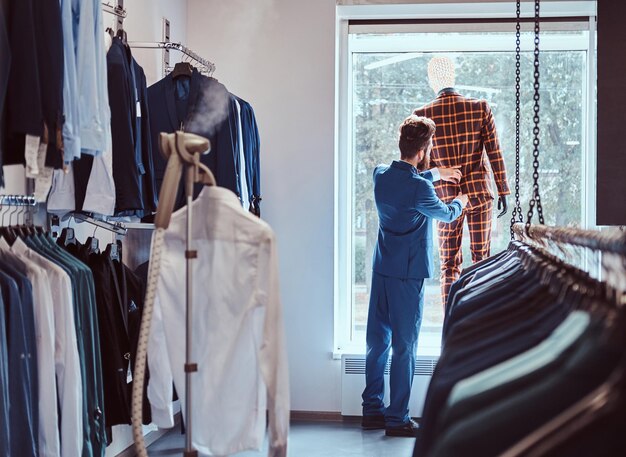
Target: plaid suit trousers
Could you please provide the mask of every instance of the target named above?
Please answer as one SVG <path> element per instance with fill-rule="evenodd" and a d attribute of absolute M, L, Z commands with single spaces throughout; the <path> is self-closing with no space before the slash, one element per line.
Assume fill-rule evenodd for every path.
<path fill-rule="evenodd" d="M 473 264 L 490 256 L 491 233 L 493 216 L 493 199 L 488 197 L 481 198 L 471 198 L 468 205 L 457 219 L 450 223 L 439 222 L 438 227 L 440 262 L 441 266 L 441 288 L 442 302 L 445 308 L 450 287 L 460 276 L 463 259 L 462 247 L 463 227 L 464 220 L 467 219 L 470 238 L 470 248 Z"/>

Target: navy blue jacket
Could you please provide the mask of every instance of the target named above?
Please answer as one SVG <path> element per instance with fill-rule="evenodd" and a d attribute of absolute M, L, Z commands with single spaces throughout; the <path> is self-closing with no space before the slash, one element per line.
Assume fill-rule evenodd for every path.
<path fill-rule="evenodd" d="M 175 79 L 170 74 L 148 88 L 148 101 L 153 150 L 156 186 L 159 191 L 164 177 L 167 162 L 158 149 L 158 135 L 162 132 L 171 133 L 181 129 L 210 139 L 211 152 L 201 157 L 201 161 L 211 169 L 219 186 L 230 189 L 240 197 L 239 177 L 236 166 L 238 162 L 239 151 L 237 125 L 237 110 L 234 99 L 228 92 L 225 87 L 216 80 L 202 75 L 195 68 L 191 77 L 180 76 Z M 183 187 L 181 182 L 175 207 L 179 208 L 185 204 Z M 194 197 L 198 195 L 202 188 L 202 184 L 197 184 L 194 189 Z"/>
<path fill-rule="evenodd" d="M 459 217 L 463 209 L 461 203 L 455 199 L 449 204 L 445 204 L 437 197 L 432 181 L 432 175 L 429 171 L 421 174 L 410 163 L 395 160 L 390 166 L 380 165 L 374 170 L 374 191 L 379 220 L 379 232 L 373 260 L 373 271 L 382 275 L 404 279 L 420 279 L 432 277 L 432 218 L 449 223 Z"/>
<path fill-rule="evenodd" d="M 250 203 L 249 211 L 260 217 L 260 203 L 261 199 L 260 178 L 260 139 L 255 114 L 251 105 L 247 102 L 237 97 L 241 107 L 241 121 L 245 162 L 245 177 L 248 187 L 248 196 Z"/>

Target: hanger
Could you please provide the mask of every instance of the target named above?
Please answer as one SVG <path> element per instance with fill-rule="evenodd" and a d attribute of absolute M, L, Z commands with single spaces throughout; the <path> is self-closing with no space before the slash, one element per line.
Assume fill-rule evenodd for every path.
<path fill-rule="evenodd" d="M 194 67 L 188 62 L 182 61 L 184 62 L 178 62 L 175 66 L 171 73 L 173 80 L 181 76 L 185 76 L 190 77 L 192 76 Z"/>
<path fill-rule="evenodd" d="M 128 48 L 129 46 L 128 44 L 127 33 L 124 29 L 120 28 L 117 31 L 115 36 L 121 40 L 124 45 Z"/>
<path fill-rule="evenodd" d="M 58 239 L 58 243 L 63 246 L 68 246 L 66 245 L 72 244 L 76 245 L 77 241 L 75 235 L 74 229 L 70 227 L 68 222 L 68 227 L 62 229 L 61 233 Z M 73 215 L 72 215 L 69 222 L 73 219 Z"/>
<path fill-rule="evenodd" d="M 113 29 L 111 27 L 107 27 L 106 30 L 106 32 L 112 37 L 110 38 L 114 38 L 114 34 L 115 36 Z"/>
<path fill-rule="evenodd" d="M 105 250 L 105 255 L 108 257 L 112 260 L 114 260 L 121 261 L 120 256 L 119 247 L 117 243 L 118 242 L 116 242 L 108 244 Z"/>
<path fill-rule="evenodd" d="M 23 239 L 28 237 L 30 234 L 27 227 L 25 217 L 26 211 L 25 204 L 26 206 L 26 201 L 25 197 L 20 197 L 20 206 L 17 214 L 15 231 L 18 236 Z M 22 216 L 22 224 L 19 224 L 19 217 Z"/>
<path fill-rule="evenodd" d="M 98 226 L 96 226 L 93 233 L 91 237 L 88 237 L 85 244 L 87 249 L 88 254 L 98 254 L 100 253 L 99 244 L 99 240 L 95 236 Z"/>

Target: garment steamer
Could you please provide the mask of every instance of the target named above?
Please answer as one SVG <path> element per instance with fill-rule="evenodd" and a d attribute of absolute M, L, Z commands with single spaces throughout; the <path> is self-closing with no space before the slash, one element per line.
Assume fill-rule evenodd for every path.
<path fill-rule="evenodd" d="M 179 131 L 171 134 L 161 133 L 159 139 L 160 150 L 168 160 L 166 171 L 160 192 L 155 224 L 156 230 L 153 236 L 147 288 L 139 338 L 132 394 L 132 427 L 136 452 L 139 457 L 148 457 L 143 434 L 143 399 L 148 341 L 152 315 L 161 264 L 161 254 L 165 232 L 169 225 L 183 169 L 185 166 L 185 187 L 187 206 L 186 226 L 187 230 L 185 255 L 186 259 L 186 336 L 185 391 L 186 397 L 185 408 L 186 441 L 184 457 L 196 457 L 199 453 L 193 449 L 192 438 L 192 421 L 191 412 L 192 406 L 191 375 L 197 371 L 197 365 L 191 361 L 192 285 L 192 260 L 197 257 L 197 251 L 191 249 L 192 205 L 194 184 L 217 185 L 214 176 L 210 169 L 200 162 L 200 155 L 210 150 L 210 141 L 195 134 Z"/>

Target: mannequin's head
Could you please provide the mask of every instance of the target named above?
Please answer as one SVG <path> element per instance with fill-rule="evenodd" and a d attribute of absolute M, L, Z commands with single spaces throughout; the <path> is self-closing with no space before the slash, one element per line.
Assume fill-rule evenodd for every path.
<path fill-rule="evenodd" d="M 399 147 L 401 154 L 401 159 L 413 164 L 419 171 L 424 171 L 430 167 L 430 154 L 433 146 L 432 139 L 436 129 L 435 122 L 428 118 L 412 115 L 404 120 L 399 130 Z"/>
<path fill-rule="evenodd" d="M 445 88 L 454 87 L 455 83 L 455 70 L 454 65 L 451 59 L 447 57 L 433 57 L 428 64 L 428 73 L 429 83 L 434 92 L 436 93 Z"/>

